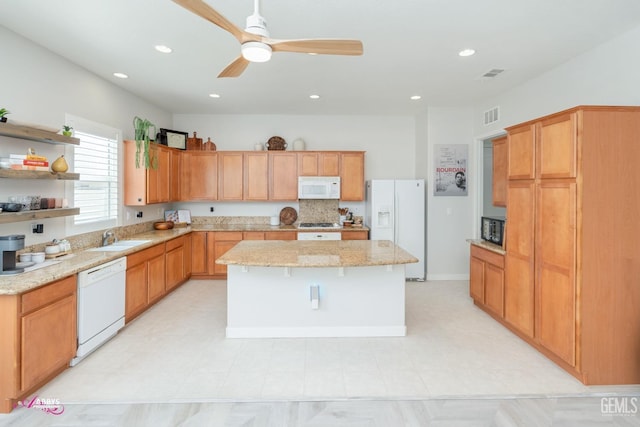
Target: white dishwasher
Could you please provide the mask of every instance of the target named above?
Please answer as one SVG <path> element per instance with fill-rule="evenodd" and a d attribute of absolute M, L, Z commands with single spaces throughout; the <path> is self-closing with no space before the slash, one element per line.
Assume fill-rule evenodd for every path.
<path fill-rule="evenodd" d="M 77 317 L 78 343 L 76 357 L 70 361 L 70 365 L 74 366 L 105 342 L 111 338 L 124 326 L 125 304 L 126 258 L 126 256 L 78 273 Z"/>

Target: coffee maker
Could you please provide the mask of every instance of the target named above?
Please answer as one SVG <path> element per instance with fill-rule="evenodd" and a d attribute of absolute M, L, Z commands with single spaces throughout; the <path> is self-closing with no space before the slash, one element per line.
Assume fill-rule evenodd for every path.
<path fill-rule="evenodd" d="M 7 236 L 0 236 L 0 274 L 14 274 L 23 272 L 25 268 L 16 268 L 16 251 L 23 249 L 24 245 L 25 235 L 9 235 Z"/>

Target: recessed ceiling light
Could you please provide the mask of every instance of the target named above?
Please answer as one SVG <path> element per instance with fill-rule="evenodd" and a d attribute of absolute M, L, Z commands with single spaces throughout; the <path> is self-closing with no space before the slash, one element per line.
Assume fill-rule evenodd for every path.
<path fill-rule="evenodd" d="M 171 53 L 172 51 L 173 50 L 169 47 L 164 45 L 156 45 L 155 48 L 158 52 L 165 53 Z"/>
<path fill-rule="evenodd" d="M 314 99 L 318 99 L 321 97 L 318 95 L 314 94 L 309 96 L 311 97 L 309 98 Z"/>
<path fill-rule="evenodd" d="M 466 48 L 468 49 L 464 49 L 457 54 L 462 57 L 466 57 L 471 56 L 475 54 L 475 50 L 474 49 Z"/>
<path fill-rule="evenodd" d="M 212 93 L 208 95 L 210 96 L 208 97 L 215 98 L 220 98 L 220 95 L 216 93 Z"/>
<path fill-rule="evenodd" d="M 409 98 L 412 100 L 420 100 L 421 98 L 421 96 L 419 95 L 414 95 Z"/>
<path fill-rule="evenodd" d="M 114 75 L 114 76 L 121 79 L 127 79 L 128 77 L 128 75 L 123 73 L 117 72 L 116 72 L 112 74 Z"/>

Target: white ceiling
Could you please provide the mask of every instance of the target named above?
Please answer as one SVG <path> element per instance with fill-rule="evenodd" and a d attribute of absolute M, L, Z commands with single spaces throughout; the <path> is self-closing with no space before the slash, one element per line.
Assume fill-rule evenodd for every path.
<path fill-rule="evenodd" d="M 428 106 L 469 106 L 480 100 L 500 94 L 640 24 L 640 0 L 262 0 L 261 10 L 273 38 L 337 38 L 360 39 L 364 45 L 364 56 L 336 56 L 275 53 L 270 62 L 250 65 L 240 78 L 217 79 L 217 74 L 240 53 L 239 44 L 230 34 L 168 0 L 3 0 L 0 4 L 0 24 L 108 80 L 173 113 L 264 114 L 411 114 Z M 241 29 L 253 9 L 253 0 L 205 0 Z M 481 75 L 495 67 L 506 71 L 493 80 L 480 79 Z M 153 50 L 156 43 L 173 47 L 173 54 L 164 55 Z M 460 58 L 457 51 L 468 47 L 476 49 L 476 56 Z M 131 77 L 123 81 L 112 76 L 117 70 Z M 409 101 L 414 93 L 423 96 L 421 101 Z M 315 101 L 308 99 L 313 92 L 322 97 Z M 220 99 L 209 98 L 210 93 L 220 93 Z"/>

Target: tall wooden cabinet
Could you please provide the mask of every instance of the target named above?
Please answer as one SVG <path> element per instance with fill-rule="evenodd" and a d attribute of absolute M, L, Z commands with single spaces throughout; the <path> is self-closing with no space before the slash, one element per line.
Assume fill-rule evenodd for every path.
<path fill-rule="evenodd" d="M 640 309 L 640 253 L 638 245 L 640 230 L 637 214 L 640 210 L 640 168 L 636 165 L 640 155 L 640 107 L 596 107 L 582 106 L 508 128 L 509 173 L 506 242 L 505 319 L 517 331 L 565 369 L 587 384 L 640 384 Z"/>
<path fill-rule="evenodd" d="M 492 164 L 492 202 L 494 206 L 506 207 L 508 175 L 508 155 L 507 136 L 497 138 L 493 139 L 492 144 L 493 161 Z"/>

